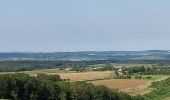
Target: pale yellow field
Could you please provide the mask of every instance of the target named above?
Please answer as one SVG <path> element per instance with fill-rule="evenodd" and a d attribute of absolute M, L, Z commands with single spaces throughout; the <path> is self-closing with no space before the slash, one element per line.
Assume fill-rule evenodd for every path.
<path fill-rule="evenodd" d="M 62 79 L 70 79 L 70 81 L 84 81 L 89 80 L 102 79 L 111 77 L 113 73 L 112 71 L 104 71 L 102 72 L 88 72 L 74 73 L 58 73 Z M 52 73 L 50 74 L 54 74 L 56 73 Z"/>

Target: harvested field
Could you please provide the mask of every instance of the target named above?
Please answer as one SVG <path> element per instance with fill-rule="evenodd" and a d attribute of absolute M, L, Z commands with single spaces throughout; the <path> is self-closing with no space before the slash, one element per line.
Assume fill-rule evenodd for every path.
<path fill-rule="evenodd" d="M 102 79 L 111 77 L 113 73 L 112 71 L 105 71 L 101 72 L 88 72 L 74 73 L 58 73 L 61 77 L 63 79 L 70 79 L 70 81 L 84 81 L 89 80 Z"/>
<path fill-rule="evenodd" d="M 118 89 L 123 92 L 125 92 L 131 95 L 144 94 L 150 92 L 149 88 L 147 87 L 150 85 L 150 81 L 148 80 L 144 80 L 128 79 L 122 79 L 124 80 L 120 79 L 111 79 L 109 80 L 100 80 L 90 82 L 93 83 L 95 85 L 102 85 L 106 86 L 111 89 Z"/>
<path fill-rule="evenodd" d="M 136 86 L 129 87 L 129 88 L 122 89 L 119 91 L 125 92 L 133 96 L 138 95 L 138 94 L 143 95 L 148 93 L 152 91 L 152 89 L 148 87 L 151 85 L 152 81 L 146 80 L 146 81 Z"/>

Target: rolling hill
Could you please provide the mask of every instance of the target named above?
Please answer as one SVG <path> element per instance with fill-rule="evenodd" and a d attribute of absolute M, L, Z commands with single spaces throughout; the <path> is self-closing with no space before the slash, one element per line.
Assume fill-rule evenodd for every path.
<path fill-rule="evenodd" d="M 1 61 L 8 60 L 66 60 L 71 61 L 88 60 L 103 60 L 122 59 L 170 59 L 170 51 L 166 50 L 149 50 L 145 51 L 91 51 L 73 52 L 61 52 L 43 53 L 30 53 L 24 52 L 26 53 L 20 52 L 14 53 L 16 52 L 11 53 L 13 52 L 4 53 L 0 53 L 0 59 Z"/>

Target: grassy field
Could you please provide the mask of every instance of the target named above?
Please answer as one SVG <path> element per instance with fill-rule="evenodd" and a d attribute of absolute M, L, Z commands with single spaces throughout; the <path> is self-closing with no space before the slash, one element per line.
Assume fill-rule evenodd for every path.
<path fill-rule="evenodd" d="M 157 96 L 151 100 L 170 100 L 170 92 L 167 93 L 160 96 Z"/>

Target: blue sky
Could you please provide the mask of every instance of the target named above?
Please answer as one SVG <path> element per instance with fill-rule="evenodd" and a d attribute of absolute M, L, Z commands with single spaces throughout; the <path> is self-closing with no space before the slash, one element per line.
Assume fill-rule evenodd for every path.
<path fill-rule="evenodd" d="M 169 50 L 170 36 L 170 0 L 1 0 L 0 3 L 0 52 L 17 51 L 51 52 L 60 51 L 91 51 L 98 50 L 96 51 L 111 50 L 137 50 L 160 49 L 164 49 Z"/>

